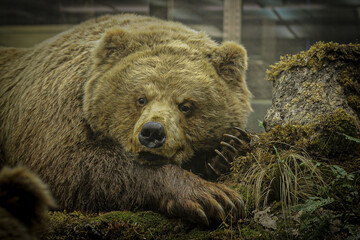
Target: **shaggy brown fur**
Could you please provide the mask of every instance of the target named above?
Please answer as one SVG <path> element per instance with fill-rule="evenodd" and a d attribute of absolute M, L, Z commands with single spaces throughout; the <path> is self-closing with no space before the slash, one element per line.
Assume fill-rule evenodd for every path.
<path fill-rule="evenodd" d="M 49 207 L 54 207 L 55 205 L 53 200 L 46 186 L 42 183 L 40 179 L 23 167 L 19 167 L 12 169 L 5 167 L 0 171 L 0 239 L 5 240 L 17 240 L 36 239 L 37 230 L 44 226 L 44 222 L 47 218 L 47 211 Z"/>
<path fill-rule="evenodd" d="M 238 212 L 242 210 L 241 199 L 235 192 L 224 186 L 206 181 L 180 167 L 184 163 L 198 161 L 195 157 L 213 151 L 223 133 L 232 133 L 233 126 L 244 127 L 251 108 L 249 102 L 250 95 L 244 79 L 244 73 L 247 67 L 247 60 L 244 48 L 228 41 L 219 46 L 202 33 L 190 29 L 178 23 L 162 21 L 154 18 L 130 15 L 104 16 L 88 21 L 27 50 L 0 49 L 0 133 L 1 147 L 8 165 L 20 162 L 38 173 L 51 189 L 61 206 L 69 210 L 101 211 L 140 208 L 153 210 L 207 224 L 221 221 L 229 211 Z M 167 138 L 163 146 L 156 148 L 147 148 L 139 142 L 138 133 L 148 121 L 162 123 Z"/>

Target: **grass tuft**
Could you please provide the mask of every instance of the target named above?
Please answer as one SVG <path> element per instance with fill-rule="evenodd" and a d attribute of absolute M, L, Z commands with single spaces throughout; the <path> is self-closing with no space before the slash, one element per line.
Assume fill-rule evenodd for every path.
<path fill-rule="evenodd" d="M 322 177 L 320 170 L 318 169 L 319 163 L 314 162 L 307 153 L 303 152 L 299 153 L 290 150 L 282 152 L 280 152 L 274 147 L 276 154 L 269 154 L 263 150 L 257 151 L 257 155 L 253 154 L 251 155 L 255 160 L 253 164 L 245 173 L 243 180 L 247 192 L 246 197 L 247 209 L 261 209 L 268 205 L 269 202 L 275 200 L 281 202 L 284 213 L 288 212 L 289 208 L 298 204 L 300 200 L 305 200 L 317 193 L 318 189 L 324 187 L 325 183 Z M 269 157 L 272 159 L 263 159 Z"/>

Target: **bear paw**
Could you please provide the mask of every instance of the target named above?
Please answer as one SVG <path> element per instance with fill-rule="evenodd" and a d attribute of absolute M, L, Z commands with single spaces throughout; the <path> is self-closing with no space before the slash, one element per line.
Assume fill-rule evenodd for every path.
<path fill-rule="evenodd" d="M 244 156 L 248 152 L 250 152 L 251 148 L 258 144 L 259 140 L 258 136 L 242 129 L 235 127 L 238 133 L 234 135 L 230 134 L 224 134 L 225 140 L 220 142 L 222 147 L 221 150 L 215 149 L 217 156 L 209 160 L 206 167 L 216 176 L 216 178 L 225 173 L 229 172 L 233 159 L 239 156 Z"/>
<path fill-rule="evenodd" d="M 182 189 L 183 191 L 175 197 L 170 199 L 165 199 L 162 203 L 162 210 L 171 216 L 180 217 L 184 219 L 204 225 L 208 227 L 217 225 L 223 222 L 229 223 L 234 222 L 245 217 L 245 209 L 243 200 L 236 192 L 223 185 L 204 181 L 201 185 L 190 189 Z"/>

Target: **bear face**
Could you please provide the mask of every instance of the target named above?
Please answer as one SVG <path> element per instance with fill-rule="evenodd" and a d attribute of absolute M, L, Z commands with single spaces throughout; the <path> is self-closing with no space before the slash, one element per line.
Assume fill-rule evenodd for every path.
<path fill-rule="evenodd" d="M 85 88 L 84 110 L 92 129 L 107 134 L 110 138 L 119 142 L 127 151 L 135 153 L 139 162 L 145 164 L 156 164 L 173 163 L 180 165 L 191 158 L 198 151 L 211 151 L 218 143 L 223 133 L 231 133 L 234 126 L 244 127 L 246 123 L 246 117 L 251 109 L 248 102 L 250 95 L 244 81 L 244 73 L 246 69 L 246 52 L 242 47 L 233 43 L 226 43 L 219 47 L 213 47 L 206 51 L 200 51 L 183 42 L 175 41 L 169 43 L 162 41 L 155 45 L 152 35 L 152 43 L 131 47 L 133 38 L 130 33 L 116 29 L 108 32 L 102 40 L 95 52 L 96 59 L 95 63 L 96 69 L 103 67 L 103 71 L 88 82 Z M 113 62 L 107 61 L 114 48 L 124 52 L 113 58 Z"/>

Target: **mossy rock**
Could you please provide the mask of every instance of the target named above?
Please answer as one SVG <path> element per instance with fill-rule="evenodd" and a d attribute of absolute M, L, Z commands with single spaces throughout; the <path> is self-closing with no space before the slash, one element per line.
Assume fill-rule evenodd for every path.
<path fill-rule="evenodd" d="M 360 124 L 359 115 L 360 117 L 360 44 L 346 44 L 328 43 L 318 42 L 307 51 L 291 56 L 282 57 L 280 61 L 274 65 L 267 72 L 267 79 L 273 81 L 273 105 L 268 111 L 264 120 L 264 124 L 267 130 L 276 125 L 282 125 L 287 123 L 291 123 L 305 125 L 320 117 L 335 113 L 336 109 L 341 109 L 345 110 L 347 114 L 353 117 L 358 125 Z"/>
<path fill-rule="evenodd" d="M 357 144 L 346 139 L 346 136 L 359 137 L 360 131 L 360 44 L 343 44 L 318 42 L 307 51 L 291 56 L 284 57 L 267 72 L 267 79 L 273 81 L 273 102 L 264 119 L 264 126 L 268 132 L 277 126 L 287 126 L 290 135 L 273 133 L 281 137 L 283 141 L 287 142 L 286 136 L 293 138 L 298 135 L 292 136 L 291 131 L 301 132 L 305 135 L 294 143 L 309 146 L 322 155 L 327 156 L 358 150 Z"/>
<path fill-rule="evenodd" d="M 347 159 L 358 156 L 360 156 L 360 144 L 357 142 L 350 139 L 351 137 L 360 138 L 360 127 L 357 123 L 354 117 L 349 114 L 343 109 L 336 109 L 334 112 L 314 118 L 312 122 L 303 125 L 294 123 L 287 123 L 283 125 L 276 125 L 260 138 L 262 143 L 271 142 L 284 143 L 310 152 L 314 155 L 330 158 Z"/>

